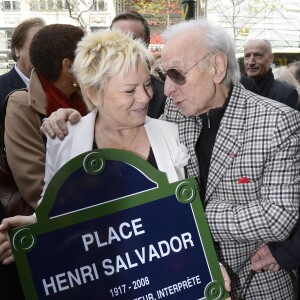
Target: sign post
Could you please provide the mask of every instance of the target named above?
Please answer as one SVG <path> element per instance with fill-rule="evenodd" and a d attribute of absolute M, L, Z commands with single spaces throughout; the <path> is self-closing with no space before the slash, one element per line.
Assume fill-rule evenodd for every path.
<path fill-rule="evenodd" d="M 46 299 L 90 299 L 144 300 L 173 299 L 225 299 L 227 295 L 224 289 L 222 277 L 210 234 L 194 179 L 190 178 L 170 184 L 165 174 L 158 171 L 144 160 L 129 152 L 112 149 L 102 149 L 88 152 L 80 155 L 70 161 L 58 171 L 48 186 L 42 202 L 36 211 L 37 223 L 13 229 L 10 233 L 13 250 L 25 297 L 29 300 Z"/>

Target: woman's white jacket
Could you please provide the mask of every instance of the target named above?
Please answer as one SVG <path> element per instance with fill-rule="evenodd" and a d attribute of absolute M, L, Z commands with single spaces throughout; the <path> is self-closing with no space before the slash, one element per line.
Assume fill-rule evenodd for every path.
<path fill-rule="evenodd" d="M 97 110 L 94 110 L 84 117 L 82 117 L 78 123 L 74 125 L 68 124 L 68 134 L 62 141 L 57 138 L 51 139 L 48 135 L 47 140 L 47 150 L 46 159 L 45 182 L 44 191 L 52 178 L 61 167 L 71 159 L 85 152 L 93 149 L 94 137 L 94 128 L 97 114 Z M 166 173 L 167 176 L 170 183 L 184 178 L 184 167 L 174 167 L 179 164 L 176 161 L 176 157 L 180 157 L 180 153 L 178 153 L 180 144 L 178 134 L 178 129 L 177 124 L 146 117 L 145 123 L 145 127 L 150 143 L 159 170 Z"/>

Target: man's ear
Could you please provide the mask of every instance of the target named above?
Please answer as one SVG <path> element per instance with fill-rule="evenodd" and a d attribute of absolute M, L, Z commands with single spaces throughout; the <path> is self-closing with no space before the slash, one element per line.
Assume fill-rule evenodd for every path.
<path fill-rule="evenodd" d="M 224 79 L 226 75 L 227 72 L 228 60 L 224 53 L 217 53 L 216 55 L 215 53 L 213 60 L 212 58 L 212 62 L 214 69 L 215 72 L 214 77 L 214 82 L 217 84 L 221 84 Z"/>
<path fill-rule="evenodd" d="M 271 65 L 273 62 L 274 58 L 274 54 L 272 54 L 274 53 L 270 54 L 269 59 L 269 64 Z"/>
<path fill-rule="evenodd" d="M 17 58 L 18 60 L 20 56 L 20 52 L 18 48 L 16 46 L 14 49 L 15 55 Z"/>

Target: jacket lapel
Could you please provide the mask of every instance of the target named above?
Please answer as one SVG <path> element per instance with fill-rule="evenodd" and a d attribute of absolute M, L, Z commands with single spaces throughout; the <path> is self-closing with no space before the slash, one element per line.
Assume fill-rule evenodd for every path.
<path fill-rule="evenodd" d="M 226 172 L 232 163 L 234 159 L 238 154 L 241 144 L 237 137 L 232 136 L 230 130 L 226 129 L 220 132 L 217 137 L 215 145 L 213 151 L 207 184 L 207 186 L 205 198 L 205 202 L 208 201 L 211 196 Z"/>
<path fill-rule="evenodd" d="M 145 127 L 152 149 L 159 170 L 165 172 L 168 178 L 169 182 L 174 182 L 179 180 L 177 173 L 171 158 L 169 149 L 158 122 L 148 117 L 146 117 Z M 169 134 L 173 134 L 171 131 Z"/>
<path fill-rule="evenodd" d="M 221 180 L 237 155 L 242 145 L 244 132 L 245 116 L 245 97 L 239 84 L 234 87 L 228 106 L 222 119 L 213 150 L 206 191 L 205 202 L 209 200 Z"/>

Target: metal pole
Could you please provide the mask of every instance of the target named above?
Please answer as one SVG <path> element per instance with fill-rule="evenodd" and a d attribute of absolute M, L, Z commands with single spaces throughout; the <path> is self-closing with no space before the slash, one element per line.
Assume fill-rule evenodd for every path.
<path fill-rule="evenodd" d="M 195 1 L 193 0 L 182 0 L 183 16 L 183 18 L 184 20 L 195 19 Z"/>

